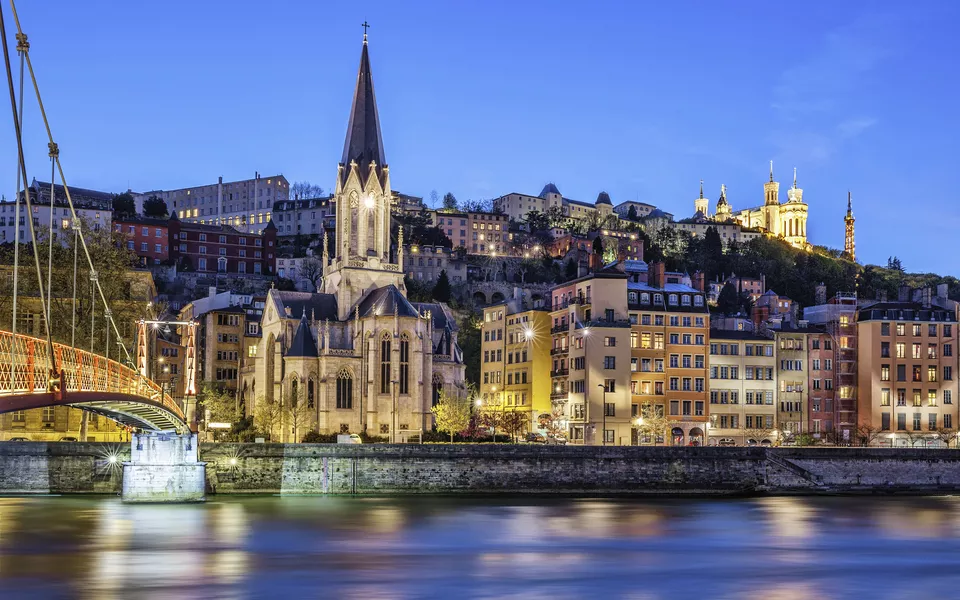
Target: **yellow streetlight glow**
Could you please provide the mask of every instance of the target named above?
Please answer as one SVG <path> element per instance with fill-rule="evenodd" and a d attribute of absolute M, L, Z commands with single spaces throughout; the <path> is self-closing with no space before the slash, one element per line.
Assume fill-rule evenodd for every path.
<path fill-rule="evenodd" d="M 365 207 L 369 209 L 373 208 L 375 204 L 374 199 L 372 195 L 368 194 L 367 196 L 366 194 L 364 201 Z"/>

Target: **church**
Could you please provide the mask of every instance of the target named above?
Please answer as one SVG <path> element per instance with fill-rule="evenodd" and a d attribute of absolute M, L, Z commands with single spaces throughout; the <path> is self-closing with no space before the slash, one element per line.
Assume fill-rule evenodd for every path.
<path fill-rule="evenodd" d="M 797 186 L 796 170 L 794 170 L 793 186 L 787 191 L 788 201 L 781 204 L 779 195 L 780 183 L 774 180 L 773 164 L 771 160 L 769 181 L 764 184 L 764 204 L 760 206 L 734 211 L 727 198 L 726 188 L 722 187 L 720 197 L 717 202 L 715 215 L 711 218 L 707 214 L 707 205 L 701 189 L 701 193 L 695 204 L 696 211 L 709 219 L 719 222 L 735 221 L 742 226 L 760 230 L 775 237 L 780 237 L 793 246 L 800 249 L 806 249 L 808 245 L 806 231 L 808 212 L 808 206 L 803 200 L 803 190 Z"/>
<path fill-rule="evenodd" d="M 337 168 L 335 191 L 336 227 L 334 256 L 330 256 L 326 231 L 323 246 L 323 277 L 317 293 L 269 290 L 261 322 L 262 341 L 242 372 L 242 388 L 247 410 L 276 441 L 299 441 L 308 430 L 323 433 L 363 433 L 399 441 L 405 432 L 430 431 L 433 426 L 432 408 L 442 395 L 465 395 L 463 355 L 458 345 L 456 320 L 447 305 L 440 303 L 411 303 L 406 296 L 403 272 L 403 231 L 395 245 L 391 243 L 391 183 L 383 146 L 365 33 L 356 85 L 341 161 Z"/>

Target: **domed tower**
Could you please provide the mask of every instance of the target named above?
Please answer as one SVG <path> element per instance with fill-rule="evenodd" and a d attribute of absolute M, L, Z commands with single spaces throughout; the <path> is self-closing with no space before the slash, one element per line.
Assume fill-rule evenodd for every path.
<path fill-rule="evenodd" d="M 721 186 L 720 198 L 719 196 L 716 207 L 716 221 L 725 221 L 730 219 L 732 214 L 732 208 L 726 197 L 726 187 L 723 183 Z"/>
<path fill-rule="evenodd" d="M 779 182 L 774 181 L 773 162 L 771 159 L 770 166 L 769 181 L 764 184 L 765 203 L 762 209 L 764 217 L 763 220 L 763 227 L 770 233 L 774 235 L 781 235 L 779 209 L 780 205 L 779 198 Z"/>
<path fill-rule="evenodd" d="M 794 167 L 793 187 L 788 190 L 788 202 L 779 207 L 780 221 L 779 225 L 781 234 L 790 244 L 798 248 L 805 248 L 807 244 L 806 231 L 806 225 L 808 214 L 808 206 L 803 201 L 803 190 L 797 186 L 797 171 Z"/>
<path fill-rule="evenodd" d="M 695 215 L 700 214 L 704 217 L 709 217 L 709 199 L 704 197 L 703 188 L 703 181 L 701 178 L 699 196 L 695 201 Z"/>
<path fill-rule="evenodd" d="M 613 205 L 609 196 L 605 191 L 601 191 L 598 196 L 595 202 L 596 210 L 601 217 L 606 218 L 610 216 L 613 212 Z"/>
<path fill-rule="evenodd" d="M 555 184 L 551 182 L 545 185 L 540 194 L 539 197 L 545 200 L 546 208 L 548 209 L 554 207 L 562 207 L 563 201 L 562 195 Z"/>

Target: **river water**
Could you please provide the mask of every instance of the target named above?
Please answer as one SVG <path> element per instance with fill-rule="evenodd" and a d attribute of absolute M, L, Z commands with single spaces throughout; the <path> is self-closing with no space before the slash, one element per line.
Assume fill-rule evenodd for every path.
<path fill-rule="evenodd" d="M 36 498 L 0 498 L 0 598 L 120 598 L 328 598 L 632 598 L 636 599 L 723 598 L 781 600 L 816 598 L 960 598 L 960 499 L 954 497 L 687 499 L 630 499 L 397 497 L 393 498 L 302 497 L 216 498 L 202 505 L 123 505 L 117 498 L 42 497 Z"/>

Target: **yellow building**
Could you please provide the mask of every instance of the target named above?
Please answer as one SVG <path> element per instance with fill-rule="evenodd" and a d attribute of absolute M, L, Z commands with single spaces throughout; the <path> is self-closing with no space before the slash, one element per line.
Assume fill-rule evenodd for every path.
<path fill-rule="evenodd" d="M 775 430 L 776 426 L 777 408 L 775 401 L 777 388 L 777 368 L 774 340 L 751 332 L 713 329 L 710 338 L 710 379 L 709 383 L 710 411 L 710 445 L 730 446 L 735 445 L 772 445 L 776 440 Z"/>
<path fill-rule="evenodd" d="M 482 325 L 480 398 L 485 410 L 524 412 L 528 418 L 528 430 L 546 432 L 551 413 L 549 368 L 551 344 L 549 314 L 544 308 L 529 308 L 522 300 L 513 299 L 485 308 Z"/>

